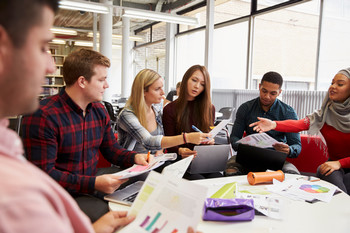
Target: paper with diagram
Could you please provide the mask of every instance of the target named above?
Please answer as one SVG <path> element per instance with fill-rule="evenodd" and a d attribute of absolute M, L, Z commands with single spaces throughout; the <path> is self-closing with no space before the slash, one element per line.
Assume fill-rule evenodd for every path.
<path fill-rule="evenodd" d="M 273 145 L 281 142 L 279 142 L 267 134 L 265 133 L 255 133 L 257 134 L 252 134 L 245 137 L 237 141 L 237 143 L 247 144 L 249 145 L 258 147 L 263 148 L 269 148 L 273 147 Z"/>
<path fill-rule="evenodd" d="M 195 229 L 197 226 L 202 214 L 203 204 L 205 200 L 207 192 L 207 188 L 203 186 L 193 183 L 183 179 L 179 179 L 160 174 L 152 171 L 148 176 L 139 194 L 133 204 L 129 212 L 130 215 L 136 215 L 136 219 L 130 224 L 121 230 L 120 232 L 131 232 L 135 233 L 142 232 L 155 232 L 159 233 L 164 232 L 187 232 L 187 228 L 190 226 Z"/>

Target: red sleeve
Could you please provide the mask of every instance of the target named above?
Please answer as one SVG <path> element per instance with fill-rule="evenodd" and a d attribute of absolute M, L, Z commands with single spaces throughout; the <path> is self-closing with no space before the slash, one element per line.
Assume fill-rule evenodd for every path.
<path fill-rule="evenodd" d="M 276 131 L 285 132 L 290 132 L 295 133 L 309 129 L 310 123 L 309 118 L 306 117 L 306 118 L 298 120 L 292 120 L 276 121 L 276 125 L 277 124 L 275 129 Z"/>

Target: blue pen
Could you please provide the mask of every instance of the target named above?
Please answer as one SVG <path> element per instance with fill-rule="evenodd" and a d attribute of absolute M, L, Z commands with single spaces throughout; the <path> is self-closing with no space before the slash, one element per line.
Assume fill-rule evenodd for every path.
<path fill-rule="evenodd" d="M 192 125 L 192 129 L 198 132 L 203 133 L 203 132 L 196 127 L 197 126 Z"/>
<path fill-rule="evenodd" d="M 203 133 L 201 130 L 196 127 L 197 126 L 192 125 L 192 129 L 198 132 Z M 207 139 L 209 140 L 208 136 Z"/>

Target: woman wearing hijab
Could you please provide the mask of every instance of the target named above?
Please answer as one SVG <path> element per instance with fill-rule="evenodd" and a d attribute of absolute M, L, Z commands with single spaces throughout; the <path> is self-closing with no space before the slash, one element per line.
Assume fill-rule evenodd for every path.
<path fill-rule="evenodd" d="M 265 132 L 271 130 L 275 130 L 285 132 L 299 132 L 304 130 L 308 130 L 310 134 L 321 133 L 326 141 L 330 160 L 320 165 L 317 170 L 317 176 L 337 186 L 345 192 L 350 193 L 350 148 L 348 144 L 350 141 L 350 67 L 339 71 L 334 77 L 328 91 L 328 94 L 325 98 L 320 109 L 300 120 L 273 121 L 263 118 L 258 118 L 259 121 L 251 124 L 250 127 L 254 127 L 253 129 L 258 132 Z"/>

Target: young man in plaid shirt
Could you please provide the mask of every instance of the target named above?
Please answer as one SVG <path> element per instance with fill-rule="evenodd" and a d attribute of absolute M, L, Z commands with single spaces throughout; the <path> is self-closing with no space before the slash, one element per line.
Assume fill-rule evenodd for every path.
<path fill-rule="evenodd" d="M 67 56 L 63 65 L 63 76 L 67 87 L 57 95 L 46 98 L 40 102 L 40 108 L 33 114 L 23 118 L 22 127 L 23 141 L 27 158 L 33 163 L 46 172 L 73 196 L 82 210 L 88 215 L 93 222 L 108 211 L 108 204 L 97 194 L 114 192 L 121 184 L 125 182 L 110 174 L 97 175 L 97 165 L 99 158 L 99 151 L 110 163 L 123 167 L 129 167 L 134 164 L 147 165 L 147 155 L 129 151 L 121 147 L 117 142 L 111 128 L 109 115 L 101 103 L 105 89 L 109 87 L 107 81 L 107 70 L 110 66 L 110 60 L 96 51 L 82 49 Z"/>

